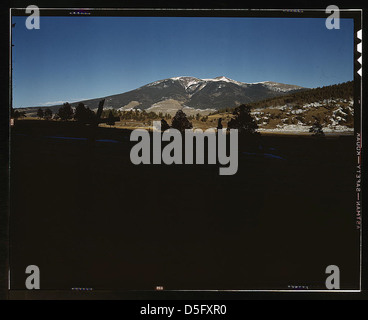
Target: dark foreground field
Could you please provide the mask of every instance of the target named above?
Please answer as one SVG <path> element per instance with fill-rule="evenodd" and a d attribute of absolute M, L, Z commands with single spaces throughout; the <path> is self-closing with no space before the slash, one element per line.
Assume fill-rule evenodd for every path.
<path fill-rule="evenodd" d="M 41 273 L 41 289 L 69 289 L 77 287 L 100 289 L 137 289 L 152 290 L 159 286 L 169 289 L 288 289 L 292 286 L 305 286 L 311 289 L 325 289 L 325 269 L 329 264 L 341 267 L 341 289 L 359 289 L 359 234 L 355 226 L 354 172 L 356 160 L 354 153 L 354 137 L 317 139 L 309 137 L 262 136 L 263 149 L 277 157 L 239 150 L 239 170 L 235 176 L 219 176 L 217 165 L 133 165 L 130 161 L 129 131 L 99 128 L 94 146 L 82 138 L 86 136 L 86 129 L 78 129 L 72 124 L 55 123 L 52 127 L 32 121 L 19 121 L 12 132 L 11 151 L 11 216 L 10 223 L 11 243 L 10 256 L 12 289 L 24 289 L 25 268 L 32 264 L 39 266 Z M 76 137 L 81 139 L 65 139 L 56 137 Z"/>

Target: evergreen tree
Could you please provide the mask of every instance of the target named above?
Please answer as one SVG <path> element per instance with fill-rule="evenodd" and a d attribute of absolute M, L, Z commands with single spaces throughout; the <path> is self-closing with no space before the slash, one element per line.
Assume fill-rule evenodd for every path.
<path fill-rule="evenodd" d="M 92 111 L 82 103 L 79 103 L 75 110 L 74 119 L 81 123 L 85 124 L 87 123 L 91 123 L 95 115 L 93 111 Z"/>
<path fill-rule="evenodd" d="M 110 126 L 110 127 L 114 125 L 115 125 L 115 118 L 111 110 L 110 110 L 107 120 L 106 124 Z"/>
<path fill-rule="evenodd" d="M 178 110 L 172 120 L 172 128 L 174 128 L 180 131 L 180 132 L 184 132 L 185 129 L 190 129 L 193 127 L 191 122 L 187 119 L 186 115 L 182 110 Z"/>
<path fill-rule="evenodd" d="M 217 130 L 219 130 L 223 129 L 222 120 L 222 118 L 220 118 L 218 119 Z"/>
<path fill-rule="evenodd" d="M 323 133 L 323 128 L 319 120 L 317 118 L 316 121 L 314 125 L 308 130 L 313 133 L 312 136 L 322 137 L 325 136 L 324 131 Z"/>
<path fill-rule="evenodd" d="M 40 107 L 37 112 L 37 117 L 40 118 L 44 118 L 44 112 Z"/>
<path fill-rule="evenodd" d="M 67 103 L 64 103 L 62 107 L 59 108 L 58 114 L 61 120 L 66 121 L 72 119 L 73 115 L 73 110 L 70 104 L 66 102 Z"/>
<path fill-rule="evenodd" d="M 170 127 L 166 120 L 164 119 L 162 119 L 161 122 L 161 130 L 162 132 L 168 130 Z"/>
<path fill-rule="evenodd" d="M 53 114 L 51 109 L 49 108 L 47 108 L 44 112 L 44 117 L 45 119 L 50 120 L 52 118 L 52 114 Z"/>
<path fill-rule="evenodd" d="M 239 134 L 253 134 L 251 135 L 258 133 L 255 131 L 259 128 L 258 127 L 256 120 L 251 116 L 251 111 L 250 106 L 244 105 L 244 104 L 234 109 L 233 115 L 236 116 L 228 122 L 228 129 L 238 129 Z"/>

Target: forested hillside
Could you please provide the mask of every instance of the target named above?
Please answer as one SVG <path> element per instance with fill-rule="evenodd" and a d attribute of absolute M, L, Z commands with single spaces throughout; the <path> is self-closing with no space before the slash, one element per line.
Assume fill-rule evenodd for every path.
<path fill-rule="evenodd" d="M 353 98 L 353 81 L 350 82 L 317 88 L 294 93 L 293 94 L 281 96 L 252 103 L 250 105 L 255 108 L 268 107 L 276 106 L 280 106 L 288 104 L 297 105 L 302 105 L 319 101 L 328 100 L 333 100 L 344 99 L 348 100 Z"/>

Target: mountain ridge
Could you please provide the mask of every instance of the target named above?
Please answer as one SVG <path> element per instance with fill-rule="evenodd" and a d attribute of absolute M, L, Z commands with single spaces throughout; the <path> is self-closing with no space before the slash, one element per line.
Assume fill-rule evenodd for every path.
<path fill-rule="evenodd" d="M 171 110 L 173 105 L 173 112 L 179 108 L 188 108 L 202 110 L 218 110 L 225 107 L 234 107 L 242 103 L 248 103 L 262 100 L 308 89 L 300 86 L 280 83 L 269 81 L 251 83 L 247 83 L 233 80 L 225 76 L 220 76 L 208 79 L 202 79 L 190 76 L 179 76 L 158 80 L 129 91 L 103 97 L 78 101 L 70 103 L 74 108 L 81 102 L 94 111 L 98 106 L 98 102 L 102 99 L 105 99 L 105 108 L 117 109 L 121 111 L 135 109 L 157 111 L 156 109 L 163 111 L 167 109 Z M 54 105 L 52 106 L 47 106 L 23 108 L 18 109 L 40 108 L 44 109 L 49 108 L 54 112 L 62 105 Z"/>

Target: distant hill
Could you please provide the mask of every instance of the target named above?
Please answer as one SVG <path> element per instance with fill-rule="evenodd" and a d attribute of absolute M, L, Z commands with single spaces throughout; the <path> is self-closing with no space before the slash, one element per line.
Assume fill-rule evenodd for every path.
<path fill-rule="evenodd" d="M 92 110 L 98 108 L 98 102 L 105 97 L 105 108 L 119 109 L 121 111 L 134 109 L 147 110 L 157 112 L 161 112 L 176 111 L 183 108 L 189 108 L 201 110 L 218 110 L 225 107 L 231 108 L 243 103 L 249 103 L 296 92 L 307 89 L 299 86 L 266 81 L 257 83 L 245 83 L 233 80 L 223 76 L 218 77 L 211 79 L 200 79 L 193 77 L 184 76 L 165 79 L 156 81 L 131 91 L 114 95 L 70 103 L 73 107 L 82 102 Z M 61 105 L 48 106 L 53 112 L 57 112 Z M 39 107 L 21 109 L 28 112 L 35 112 L 34 109 Z M 48 107 L 40 107 L 45 110 Z"/>

